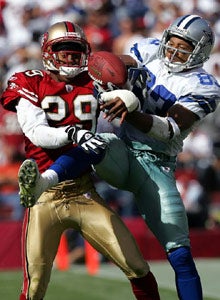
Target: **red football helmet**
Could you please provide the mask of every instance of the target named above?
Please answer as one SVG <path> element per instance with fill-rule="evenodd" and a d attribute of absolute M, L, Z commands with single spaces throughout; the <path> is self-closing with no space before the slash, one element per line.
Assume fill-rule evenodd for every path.
<path fill-rule="evenodd" d="M 90 53 L 90 46 L 86 39 L 85 35 L 83 31 L 79 25 L 66 21 L 64 22 L 59 22 L 52 25 L 43 36 L 41 45 L 42 51 L 43 62 L 45 69 L 53 71 L 58 71 L 60 75 L 64 75 L 68 77 L 74 77 L 83 71 L 84 71 L 87 66 L 88 57 Z"/>

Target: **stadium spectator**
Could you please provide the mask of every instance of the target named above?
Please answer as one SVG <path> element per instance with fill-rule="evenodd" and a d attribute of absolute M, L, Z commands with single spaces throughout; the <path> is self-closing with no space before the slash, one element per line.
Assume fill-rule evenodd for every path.
<path fill-rule="evenodd" d="M 112 33 L 109 27 L 110 19 L 111 21 L 112 6 L 107 2 L 108 3 L 97 8 L 92 7 L 88 9 L 87 8 L 86 22 L 84 26 L 83 27 L 85 33 L 91 46 L 92 51 L 94 52 L 102 50 L 103 51 L 110 51 L 112 50 L 112 46 L 113 38 Z"/>
<path fill-rule="evenodd" d="M 7 221 L 20 221 L 23 219 L 24 209 L 20 204 L 19 206 L 18 181 L 17 176 L 20 165 L 24 158 L 19 152 L 16 152 L 9 148 L 10 156 L 10 160 L 8 156 L 8 162 L 5 164 L 0 164 L 0 221 L 6 220 Z M 9 157 L 9 152 L 8 155 Z"/>
<path fill-rule="evenodd" d="M 129 11 L 125 10 L 127 9 L 121 8 L 123 9 L 119 9 L 116 15 L 118 20 L 119 31 L 120 31 L 118 36 L 113 39 L 112 52 L 118 55 L 127 54 L 129 54 L 131 46 L 136 42 L 147 36 L 147 30 L 143 17 L 134 17 L 131 15 L 129 15 Z"/>
<path fill-rule="evenodd" d="M 207 200 L 205 201 L 209 201 L 209 219 L 207 223 L 207 227 L 211 227 L 220 226 L 220 143 L 218 140 L 213 142 L 213 155 L 212 159 L 205 164 L 201 165 L 198 171 L 198 180 L 201 185 L 203 188 L 203 197 Z"/>
<path fill-rule="evenodd" d="M 206 228 L 209 217 L 209 203 L 210 203 L 208 195 L 205 192 L 203 188 L 198 179 L 198 175 L 197 173 L 198 169 L 188 167 L 181 169 L 182 168 L 177 169 L 176 174 L 176 179 L 177 187 L 180 193 L 184 205 L 186 210 L 189 228 Z"/>

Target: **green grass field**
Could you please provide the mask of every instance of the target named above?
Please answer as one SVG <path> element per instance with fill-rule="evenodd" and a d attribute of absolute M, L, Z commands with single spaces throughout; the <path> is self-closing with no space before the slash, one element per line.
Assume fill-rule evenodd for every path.
<path fill-rule="evenodd" d="M 128 282 L 115 279 L 107 279 L 95 277 L 84 274 L 77 275 L 76 273 L 70 272 L 64 272 L 54 271 L 52 275 L 52 279 L 50 284 L 46 295 L 45 300 L 77 299 L 78 300 L 111 300 L 115 299 L 126 300 L 131 300 L 135 299 L 132 294 L 129 283 Z M 14 300 L 18 298 L 20 288 L 21 280 L 21 272 L 5 272 L 0 274 L 0 299 Z M 163 289 L 160 294 L 164 297 L 161 299 L 167 299 L 172 300 L 177 299 L 174 292 L 167 290 Z"/>
<path fill-rule="evenodd" d="M 111 265 L 101 266 L 100 272 L 95 276 L 88 275 L 84 266 L 74 265 L 70 270 L 63 272 L 54 269 L 52 273 L 51 281 L 49 285 L 45 300 L 69 300 L 73 299 L 82 300 L 128 300 L 133 300 L 135 299 L 131 291 L 130 285 L 123 274 L 115 267 Z M 5 272 L 3 270 L 0 274 L 0 299 L 11 300 L 16 300 L 18 297 L 22 280 L 22 275 L 21 271 L 10 271 Z M 176 300 L 178 299 L 174 288 L 166 287 L 165 288 L 163 283 L 160 287 L 161 300 Z M 158 266 L 154 267 L 154 263 L 152 269 L 155 269 L 156 276 L 165 272 L 164 276 L 170 276 L 164 267 L 159 263 Z M 204 300 L 215 300 L 220 299 L 220 297 L 206 297 L 205 295 Z M 215 277 L 209 280 L 219 280 Z M 160 284 L 160 280 L 164 280 L 159 278 L 159 286 Z"/>
<path fill-rule="evenodd" d="M 65 272 L 54 271 L 52 275 L 52 279 L 47 292 L 45 299 L 50 300 L 70 299 L 87 300 L 111 300 L 115 299 L 126 300 L 131 300 L 135 299 L 132 295 L 130 288 L 129 282 L 113 279 L 107 279 L 95 277 L 84 274 L 77 275 L 77 274 L 69 271 Z M 21 272 L 0 272 L 0 299 L 4 299 L 11 300 L 18 299 L 21 281 Z M 168 290 L 162 289 L 161 292 L 162 299 L 167 299 L 172 300 L 177 299 L 175 293 Z"/>

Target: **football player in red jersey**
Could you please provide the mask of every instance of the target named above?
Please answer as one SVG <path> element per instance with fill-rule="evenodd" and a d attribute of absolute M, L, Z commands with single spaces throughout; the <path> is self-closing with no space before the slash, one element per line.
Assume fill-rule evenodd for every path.
<path fill-rule="evenodd" d="M 76 166 L 74 179 L 61 182 L 54 187 L 44 192 L 35 205 L 35 200 L 27 198 L 21 200 L 27 208 L 23 223 L 22 249 L 24 278 L 20 300 L 41 300 L 45 295 L 50 278 L 51 271 L 61 236 L 64 230 L 71 227 L 79 231 L 85 239 L 101 253 L 112 261 L 123 271 L 130 281 L 136 299 L 156 300 L 160 299 L 156 281 L 147 264 L 143 258 L 133 237 L 118 215 L 108 207 L 95 191 L 90 175 L 90 170 L 84 166 L 99 162 L 104 154 L 106 143 L 100 138 L 89 131 L 95 132 L 97 119 L 99 111 L 97 100 L 93 97 L 93 83 L 87 72 L 87 61 L 90 51 L 90 47 L 82 30 L 79 26 L 70 22 L 58 22 L 50 27 L 43 37 L 42 42 L 42 53 L 45 70 L 27 70 L 13 75 L 8 81 L 8 85 L 1 98 L 1 103 L 5 109 L 17 112 L 18 120 L 24 134 L 26 157 L 35 159 L 41 173 L 45 171 L 60 155 L 69 149 L 76 159 Z"/>

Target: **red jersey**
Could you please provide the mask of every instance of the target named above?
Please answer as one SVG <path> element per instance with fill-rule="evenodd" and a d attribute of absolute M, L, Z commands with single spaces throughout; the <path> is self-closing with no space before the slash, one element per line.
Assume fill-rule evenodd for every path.
<path fill-rule="evenodd" d="M 32 104 L 41 108 L 45 111 L 48 123 L 51 127 L 56 127 L 79 124 L 85 129 L 95 131 L 97 123 L 98 112 L 99 113 L 97 100 L 93 97 L 93 86 L 92 81 L 87 72 L 83 72 L 75 78 L 71 84 L 63 82 L 56 82 L 46 71 L 38 70 L 27 70 L 27 71 L 16 73 L 9 79 L 7 88 L 3 93 L 0 100 L 4 108 L 11 111 L 16 111 L 16 106 L 20 98 L 23 98 L 32 103 Z M 60 155 L 74 145 L 70 144 L 56 149 L 48 149 L 35 146 L 25 135 L 25 145 L 26 157 L 35 159 L 41 172 L 47 169 Z"/>

